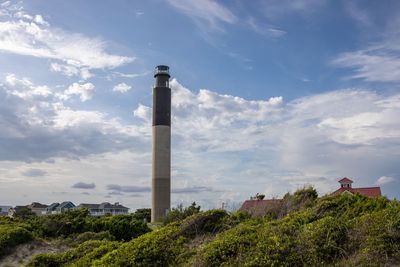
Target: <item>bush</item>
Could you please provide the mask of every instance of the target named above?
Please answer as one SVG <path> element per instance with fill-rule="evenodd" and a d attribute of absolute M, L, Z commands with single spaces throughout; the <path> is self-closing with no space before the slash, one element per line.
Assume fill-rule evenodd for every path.
<path fill-rule="evenodd" d="M 225 232 L 218 236 L 210 243 L 206 246 L 202 252 L 201 259 L 204 263 L 199 265 L 212 266 L 218 266 L 224 263 L 230 262 L 234 265 L 240 265 L 240 260 L 242 256 L 248 254 L 250 250 L 254 249 L 257 242 L 257 227 L 250 225 L 243 224 Z M 237 264 L 233 264 L 234 261 Z"/>
<path fill-rule="evenodd" d="M 376 265 L 387 265 L 389 266 L 398 264 L 400 261 L 400 204 L 392 202 L 388 205 L 386 209 L 362 215 L 353 221 L 354 226 L 352 230 L 349 234 L 351 241 L 350 246 L 352 249 L 351 251 L 357 255 L 354 256 L 357 265 L 363 265 L 367 264 Z"/>
<path fill-rule="evenodd" d="M 25 228 L 17 225 L 9 224 L 2 224 L 4 225 L 0 225 L 0 256 L 4 255 L 8 251 L 12 248 L 19 244 L 21 244 L 29 241 L 33 238 L 32 237 L 31 233 Z"/>
<path fill-rule="evenodd" d="M 180 222 L 171 223 L 157 230 L 143 235 L 124 244 L 116 250 L 109 253 L 99 260 L 95 262 L 95 266 L 161 266 L 178 265 L 186 259 L 185 254 L 187 251 L 185 244 L 199 235 L 212 234 L 227 228 L 229 220 L 225 220 L 229 215 L 223 210 L 213 210 L 193 215 Z"/>
<path fill-rule="evenodd" d="M 32 225 L 35 232 L 38 236 L 51 237 L 68 236 L 85 232 L 86 230 L 86 223 L 89 216 L 88 210 L 84 209 L 79 209 L 77 210 L 70 210 L 64 213 L 44 216 L 34 218 L 28 221 Z"/>
<path fill-rule="evenodd" d="M 91 219 L 86 228 L 93 232 L 107 231 L 114 236 L 116 240 L 124 241 L 128 241 L 132 239 L 150 231 L 150 228 L 148 228 L 146 223 L 142 220 L 136 220 L 133 216 L 129 215 L 115 215 L 117 216 L 99 217 L 95 218 L 91 218 Z"/>
<path fill-rule="evenodd" d="M 163 224 L 165 225 L 172 222 L 180 221 L 192 215 L 196 214 L 200 212 L 200 206 L 197 206 L 195 202 L 194 202 L 189 206 L 185 208 L 184 208 L 182 204 L 178 205 L 176 208 L 171 208 L 173 209 L 169 212 L 167 214 L 163 220 Z"/>
<path fill-rule="evenodd" d="M 181 234 L 187 237 L 193 237 L 197 235 L 202 234 L 210 233 L 214 234 L 222 230 L 226 230 L 226 228 L 229 228 L 229 220 L 223 220 L 229 216 L 224 210 L 210 210 L 208 211 L 199 213 L 187 218 L 180 223 Z"/>
<path fill-rule="evenodd" d="M 26 266 L 29 267 L 56 267 L 61 266 L 63 262 L 62 261 L 61 257 L 54 253 L 50 253 L 48 254 L 38 254 L 33 257 Z"/>
<path fill-rule="evenodd" d="M 142 209 L 138 209 L 132 214 L 133 218 L 139 221 L 151 222 L 151 209 L 149 208 L 144 208 Z"/>
<path fill-rule="evenodd" d="M 350 195 L 348 194 L 342 194 L 338 196 L 327 196 L 319 200 L 315 207 L 315 209 L 319 217 L 327 216 L 331 216 L 335 217 L 342 216 L 347 218 L 345 219 L 352 219 L 362 215 L 381 210 L 385 209 L 390 202 L 389 200 L 384 197 L 374 198 L 369 198 L 359 194 Z"/>
<path fill-rule="evenodd" d="M 142 220 L 137 220 L 133 215 L 122 215 L 99 217 L 94 217 L 90 216 L 87 209 L 78 209 L 76 210 L 71 210 L 64 213 L 31 218 L 28 221 L 37 236 L 42 237 L 73 237 L 85 232 L 108 232 L 117 240 L 122 240 L 126 241 L 150 231 L 146 223 Z"/>
<path fill-rule="evenodd" d="M 58 253 L 40 254 L 33 257 L 27 265 L 27 267 L 41 267 L 48 266 L 55 267 L 67 265 L 68 266 L 89 266 L 91 262 L 99 258 L 108 252 L 113 250 L 117 248 L 120 244 L 117 242 L 108 241 L 90 240 L 92 241 L 87 241 L 76 247 L 65 252 Z"/>
<path fill-rule="evenodd" d="M 318 266 L 316 265 L 322 266 L 342 258 L 346 256 L 347 243 L 348 239 L 348 228 L 345 221 L 334 217 L 329 216 L 303 226 L 297 240 L 297 245 L 299 249 L 299 255 L 303 264 L 305 265 Z"/>
<path fill-rule="evenodd" d="M 184 237 L 179 235 L 179 227 L 175 225 L 170 225 L 143 235 L 124 244 L 117 249 L 107 254 L 99 260 L 94 262 L 94 266 L 165 266 L 174 265 L 176 257 L 184 250 L 182 246 L 185 241 Z"/>

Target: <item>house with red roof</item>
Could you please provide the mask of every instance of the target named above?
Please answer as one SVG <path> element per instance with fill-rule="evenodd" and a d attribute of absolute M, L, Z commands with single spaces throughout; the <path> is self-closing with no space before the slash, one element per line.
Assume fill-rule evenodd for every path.
<path fill-rule="evenodd" d="M 375 187 L 354 188 L 352 186 L 353 181 L 350 179 L 346 177 L 345 177 L 338 181 L 340 184 L 340 188 L 333 192 L 332 195 L 336 195 L 340 194 L 345 193 L 353 194 L 358 193 L 365 196 L 370 197 L 380 197 L 381 195 L 381 190 L 379 186 Z"/>

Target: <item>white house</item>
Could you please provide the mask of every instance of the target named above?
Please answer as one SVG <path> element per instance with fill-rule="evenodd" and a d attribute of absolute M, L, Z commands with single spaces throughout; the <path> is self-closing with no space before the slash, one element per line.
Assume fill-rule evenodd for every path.
<path fill-rule="evenodd" d="M 103 202 L 105 203 L 97 204 L 89 204 L 83 203 L 77 206 L 76 208 L 85 208 L 89 210 L 90 215 L 94 216 L 115 215 L 123 215 L 128 214 L 128 212 L 129 208 L 123 206 L 118 203 L 112 204 L 111 204 L 107 202 Z"/>

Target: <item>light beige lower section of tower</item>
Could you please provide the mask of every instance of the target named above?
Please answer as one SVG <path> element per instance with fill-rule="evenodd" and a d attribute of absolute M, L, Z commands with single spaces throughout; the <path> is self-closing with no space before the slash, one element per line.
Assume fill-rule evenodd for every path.
<path fill-rule="evenodd" d="M 153 128 L 153 155 L 152 178 L 152 198 L 151 221 L 153 222 L 160 221 L 170 209 L 171 195 L 171 180 L 170 176 L 171 156 L 171 130 L 170 126 L 160 125 L 151 127 Z"/>

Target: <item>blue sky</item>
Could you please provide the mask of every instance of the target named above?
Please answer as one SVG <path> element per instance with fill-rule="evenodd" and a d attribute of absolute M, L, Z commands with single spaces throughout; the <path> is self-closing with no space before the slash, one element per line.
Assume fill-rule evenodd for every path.
<path fill-rule="evenodd" d="M 336 190 L 338 178 L 349 176 L 360 187 L 380 185 L 384 194 L 391 198 L 399 198 L 400 105 L 400 3 L 396 1 L 329 1 L 319 0 L 277 1 L 273 0 L 255 1 L 168 0 L 164 1 L 55 1 L 4 1 L 0 4 L 0 124 L 3 132 L 0 136 L 0 202 L 4 204 L 25 204 L 33 201 L 50 202 L 68 200 L 78 203 L 87 202 L 119 201 L 133 209 L 150 206 L 151 148 L 151 90 L 154 80 L 151 73 L 157 64 L 167 64 L 171 67 L 173 98 L 173 140 L 172 145 L 173 205 L 195 201 L 206 208 L 219 207 L 224 202 L 233 207 L 256 192 L 265 193 L 269 197 L 279 197 L 304 185 L 314 185 L 322 195 Z"/>

